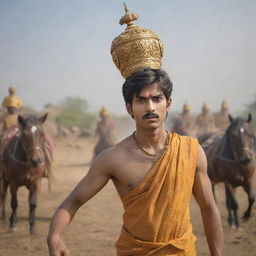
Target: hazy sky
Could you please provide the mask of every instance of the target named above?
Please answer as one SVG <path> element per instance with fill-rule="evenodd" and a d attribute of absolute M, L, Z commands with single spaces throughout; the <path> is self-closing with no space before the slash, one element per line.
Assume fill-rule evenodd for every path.
<path fill-rule="evenodd" d="M 111 41 L 126 28 L 119 25 L 119 20 L 124 13 L 123 6 L 123 0 L 97 0 L 93 1 L 77 0 L 0 0 L 0 101 L 6 95 L 8 86 L 13 83 L 17 88 L 17 93 L 26 104 L 40 111 L 45 103 L 57 103 L 62 99 L 68 96 L 79 96 L 88 99 L 91 111 L 97 111 L 103 104 L 114 113 L 125 113 L 121 90 L 123 79 L 113 63 L 110 53 Z M 163 42 L 165 49 L 163 61 L 163 68 L 169 73 L 174 85 L 173 102 L 173 110 L 180 110 L 185 101 L 190 103 L 194 112 L 199 112 L 204 100 L 211 106 L 214 111 L 218 110 L 223 99 L 228 100 L 232 113 L 243 109 L 245 105 L 255 99 L 256 89 L 256 0 L 250 0 L 135 0 L 127 0 L 130 11 L 140 15 L 136 25 L 156 31 Z"/>

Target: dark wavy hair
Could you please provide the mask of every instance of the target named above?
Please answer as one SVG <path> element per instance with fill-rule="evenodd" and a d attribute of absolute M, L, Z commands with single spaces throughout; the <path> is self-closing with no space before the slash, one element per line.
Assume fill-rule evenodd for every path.
<path fill-rule="evenodd" d="M 173 86 L 168 75 L 164 70 L 160 69 L 154 69 L 146 68 L 138 71 L 133 74 L 127 78 L 127 79 L 124 83 L 122 89 L 123 96 L 125 101 L 125 103 L 132 103 L 133 96 L 135 95 L 139 95 L 143 88 L 149 85 L 154 83 L 158 83 L 165 96 L 167 100 L 169 100 L 171 96 Z"/>

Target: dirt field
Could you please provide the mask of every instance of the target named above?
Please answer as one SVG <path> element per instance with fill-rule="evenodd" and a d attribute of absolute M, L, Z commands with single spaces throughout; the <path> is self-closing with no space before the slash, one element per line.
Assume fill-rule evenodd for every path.
<path fill-rule="evenodd" d="M 34 255 L 38 256 L 47 255 L 46 235 L 47 235 L 50 219 L 56 208 L 72 189 L 79 180 L 86 174 L 92 154 L 93 146 L 95 142 L 89 139 L 78 139 L 74 140 L 62 141 L 57 142 L 56 160 L 56 166 L 54 167 L 55 179 L 52 193 L 47 192 L 47 180 L 43 178 L 41 191 L 39 198 L 37 212 L 37 221 L 36 234 L 33 236 L 29 235 L 28 230 L 27 214 L 28 210 L 27 197 L 28 194 L 25 188 L 20 188 L 18 195 L 19 202 L 18 215 L 18 230 L 14 233 L 8 232 L 8 221 L 4 222 L 0 221 L 0 256 L 27 256 Z M 102 191 L 97 194 L 94 198 L 81 208 L 63 237 L 73 256 L 115 256 L 114 244 L 118 237 L 122 221 L 122 207 L 121 202 L 116 193 L 113 186 L 110 182 Z M 242 224 L 242 230 L 230 229 L 226 222 L 226 217 L 227 213 L 225 208 L 223 187 L 220 184 L 217 188 L 218 205 L 221 211 L 225 236 L 225 256 L 249 256 L 256 255 L 256 205 L 253 209 L 253 216 L 250 221 Z M 192 221 L 194 226 L 194 232 L 197 236 L 197 244 L 198 256 L 205 256 L 209 254 L 201 222 L 200 213 L 196 204 L 192 200 L 191 208 Z M 237 192 L 240 205 L 240 217 L 247 205 L 247 199 L 245 194 L 240 188 Z M 9 196 L 7 200 L 8 205 L 7 212 L 8 218 L 10 213 L 9 202 Z"/>

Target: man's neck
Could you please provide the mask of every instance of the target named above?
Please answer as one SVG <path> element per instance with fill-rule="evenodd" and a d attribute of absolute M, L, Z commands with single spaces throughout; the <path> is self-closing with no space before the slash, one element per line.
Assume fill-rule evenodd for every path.
<path fill-rule="evenodd" d="M 162 126 L 156 129 L 144 129 L 140 127 L 136 127 L 135 136 L 139 143 L 145 147 L 149 148 L 156 151 L 162 148 L 165 144 L 167 138 L 167 134 L 166 130 L 164 126 Z"/>

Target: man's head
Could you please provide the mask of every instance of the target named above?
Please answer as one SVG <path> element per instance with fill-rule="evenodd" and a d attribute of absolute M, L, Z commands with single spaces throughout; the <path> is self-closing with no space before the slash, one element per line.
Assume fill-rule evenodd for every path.
<path fill-rule="evenodd" d="M 9 93 L 10 95 L 14 95 L 16 92 L 16 88 L 12 86 L 8 88 Z"/>
<path fill-rule="evenodd" d="M 228 112 L 228 107 L 229 109 L 228 104 L 224 99 L 221 104 L 221 112 L 225 113 Z"/>
<path fill-rule="evenodd" d="M 164 70 L 160 69 L 156 70 L 148 68 L 137 71 L 133 74 L 127 78 L 127 79 L 123 85 L 122 91 L 125 102 L 127 105 L 127 103 L 132 104 L 132 100 L 134 96 L 138 96 L 143 88 L 151 84 L 155 83 L 159 84 L 160 89 L 161 89 L 165 96 L 166 100 L 169 100 L 171 96 L 172 90 L 172 83 L 168 75 Z"/>
<path fill-rule="evenodd" d="M 150 128 L 150 127 L 154 129 L 160 126 L 164 121 L 166 119 L 167 113 L 171 103 L 171 99 L 170 98 L 172 90 L 172 84 L 166 72 L 162 70 L 143 69 L 135 73 L 127 79 L 123 86 L 123 95 L 126 103 L 126 107 L 128 112 L 135 120 L 137 125 L 142 126 L 145 128 Z"/>
<path fill-rule="evenodd" d="M 210 108 L 208 104 L 204 103 L 203 102 L 202 109 L 202 113 L 204 114 L 208 114 L 210 112 Z"/>
<path fill-rule="evenodd" d="M 189 104 L 185 103 L 183 106 L 183 110 L 182 113 L 184 114 L 188 114 L 190 112 L 191 106 Z"/>

